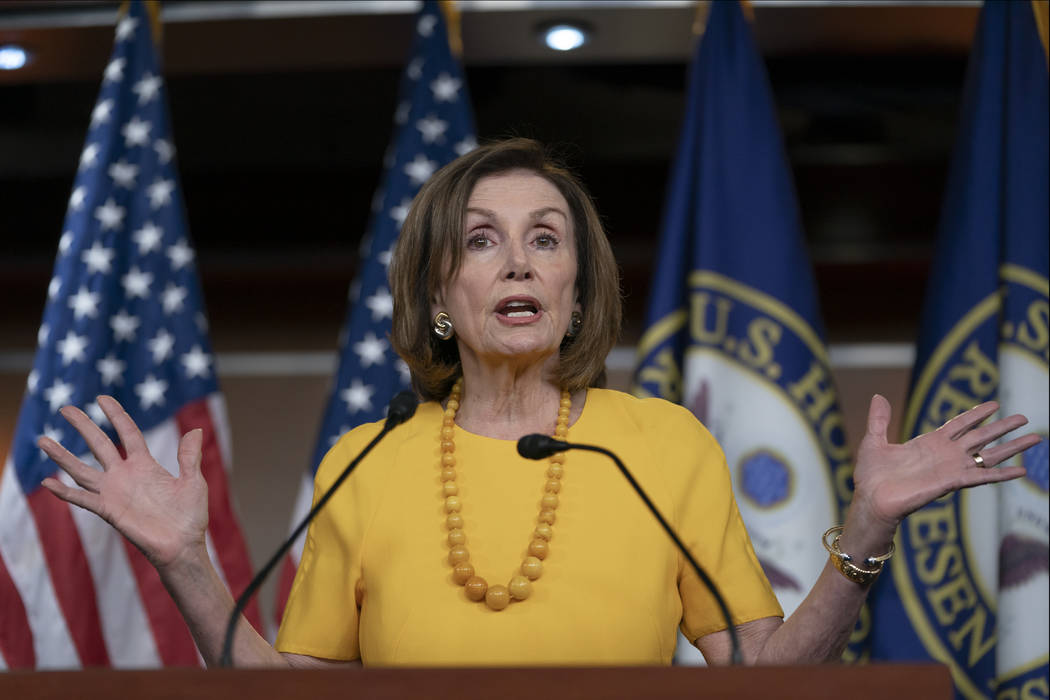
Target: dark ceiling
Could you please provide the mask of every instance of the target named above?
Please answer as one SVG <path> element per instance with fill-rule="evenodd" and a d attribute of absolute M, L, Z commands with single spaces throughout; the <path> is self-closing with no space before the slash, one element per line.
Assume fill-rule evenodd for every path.
<path fill-rule="evenodd" d="M 386 13 L 350 13 L 345 3 L 331 3 L 333 14 L 269 18 L 192 18 L 200 6 L 170 2 L 163 55 L 185 198 L 218 349 L 331 349 L 345 309 L 346 294 L 391 127 L 397 83 L 411 33 L 411 8 L 387 4 Z M 757 3 L 754 24 L 780 114 L 818 280 L 826 324 L 832 340 L 912 340 L 953 139 L 968 49 L 979 8 L 967 5 L 815 6 Z M 466 71 L 481 136 L 526 135 L 559 145 L 595 195 L 623 270 L 627 325 L 623 342 L 634 343 L 641 329 L 664 187 L 681 120 L 693 8 L 684 2 L 648 6 L 530 2 L 525 10 L 487 11 L 464 2 L 463 34 Z M 0 323 L 0 349 L 32 349 L 69 191 L 112 35 L 112 26 L 98 26 L 115 3 L 0 3 L 0 43 L 16 39 L 32 46 L 38 59 L 31 71 L 0 75 L 0 293 L 5 301 Z M 585 18 L 595 29 L 595 40 L 578 55 L 553 56 L 539 47 L 532 32 L 541 21 L 564 15 Z M 294 3 L 243 3 L 288 11 Z M 88 26 L 69 26 L 77 13 Z"/>

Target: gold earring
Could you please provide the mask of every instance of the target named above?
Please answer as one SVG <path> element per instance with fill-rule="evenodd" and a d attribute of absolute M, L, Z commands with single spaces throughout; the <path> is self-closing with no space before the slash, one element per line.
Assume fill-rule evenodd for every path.
<path fill-rule="evenodd" d="M 452 321 L 450 317 L 446 312 L 442 311 L 434 317 L 432 329 L 433 333 L 441 340 L 448 340 L 453 336 L 454 330 Z"/>
<path fill-rule="evenodd" d="M 573 311 L 571 315 L 570 326 L 567 333 L 568 338 L 575 337 L 579 332 L 582 327 L 583 322 L 583 318 L 581 313 L 577 311 Z"/>

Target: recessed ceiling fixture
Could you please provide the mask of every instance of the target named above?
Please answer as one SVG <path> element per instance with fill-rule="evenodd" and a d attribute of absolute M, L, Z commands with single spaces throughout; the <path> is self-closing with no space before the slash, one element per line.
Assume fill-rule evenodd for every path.
<path fill-rule="evenodd" d="M 543 25 L 540 29 L 540 35 L 545 45 L 551 49 L 559 51 L 572 51 L 584 45 L 590 39 L 590 28 L 582 23 L 565 21 Z"/>
<path fill-rule="evenodd" d="M 0 46 L 0 70 L 16 70 L 21 68 L 26 65 L 29 57 L 28 52 L 22 47 L 15 44 L 4 44 Z"/>

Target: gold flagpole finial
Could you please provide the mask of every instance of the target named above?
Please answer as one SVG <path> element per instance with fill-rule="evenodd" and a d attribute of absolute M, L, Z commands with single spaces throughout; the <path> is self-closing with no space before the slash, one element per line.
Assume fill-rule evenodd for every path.
<path fill-rule="evenodd" d="M 693 35 L 697 37 L 702 36 L 705 30 L 707 18 L 713 2 L 724 2 L 733 0 L 697 0 L 696 9 L 692 29 Z M 750 22 L 754 23 L 754 8 L 749 0 L 738 0 L 745 18 Z"/>
<path fill-rule="evenodd" d="M 1032 5 L 1037 31 L 1044 50 L 1044 57 L 1050 61 L 1050 46 L 1048 46 L 1048 22 L 1050 22 L 1050 3 L 1046 0 L 1032 0 Z"/>
<path fill-rule="evenodd" d="M 458 59 L 462 57 L 463 50 L 461 32 L 461 13 L 458 7 L 456 0 L 440 0 L 439 6 L 445 18 L 447 29 L 448 40 L 451 53 Z"/>
<path fill-rule="evenodd" d="M 152 37 L 154 45 L 158 50 L 162 42 L 162 23 L 160 17 L 160 4 L 159 0 L 145 0 L 144 3 L 150 19 Z M 129 2 L 126 0 L 120 5 L 118 12 L 118 17 L 126 15 L 129 9 Z"/>

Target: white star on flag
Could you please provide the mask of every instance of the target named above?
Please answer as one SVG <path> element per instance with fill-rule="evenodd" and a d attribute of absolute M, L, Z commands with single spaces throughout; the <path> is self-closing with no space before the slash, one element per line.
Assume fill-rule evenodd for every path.
<path fill-rule="evenodd" d="M 126 60 L 123 58 L 116 58 L 108 63 L 104 71 L 104 77 L 103 82 L 109 82 L 120 81 L 123 76 L 123 70 L 126 64 Z"/>
<path fill-rule="evenodd" d="M 56 349 L 62 357 L 63 366 L 67 366 L 76 361 L 84 361 L 84 351 L 88 347 L 89 343 L 87 336 L 80 336 L 70 330 L 64 338 L 56 342 Z"/>
<path fill-rule="evenodd" d="M 420 18 L 417 24 L 417 30 L 420 35 L 424 37 L 429 37 L 433 31 L 437 23 L 437 19 L 434 15 L 428 14 Z"/>
<path fill-rule="evenodd" d="M 377 322 L 385 318 L 392 318 L 393 308 L 393 299 L 389 291 L 384 287 L 380 287 L 375 294 L 366 299 L 365 304 L 372 312 L 372 321 Z"/>
<path fill-rule="evenodd" d="M 73 311 L 75 320 L 79 320 L 85 317 L 93 318 L 98 315 L 98 305 L 102 295 L 89 291 L 86 286 L 81 286 L 77 293 L 70 296 L 68 300 L 68 305 Z"/>
<path fill-rule="evenodd" d="M 184 366 L 186 374 L 188 378 L 198 377 L 205 378 L 209 377 L 212 360 L 210 355 L 204 352 L 199 345 L 195 345 L 189 352 L 182 355 L 181 360 Z"/>
<path fill-rule="evenodd" d="M 48 299 L 54 299 L 59 294 L 62 284 L 62 280 L 57 275 L 50 280 L 48 287 Z"/>
<path fill-rule="evenodd" d="M 72 384 L 63 382 L 60 378 L 56 378 L 53 384 L 44 390 L 43 395 L 44 399 L 49 403 L 50 412 L 57 412 L 59 408 L 69 403 L 72 397 L 74 388 Z"/>
<path fill-rule="evenodd" d="M 417 57 L 410 62 L 406 67 L 405 71 L 407 76 L 412 80 L 418 80 L 422 74 L 422 70 L 425 60 L 423 57 Z M 407 102 L 403 104 L 408 104 Z"/>
<path fill-rule="evenodd" d="M 95 217 L 99 220 L 102 231 L 111 230 L 121 230 L 126 211 L 124 207 L 118 206 L 111 196 L 104 204 L 96 208 L 95 213 Z"/>
<path fill-rule="evenodd" d="M 49 424 L 45 424 L 43 432 L 40 437 L 46 437 L 56 442 L 60 442 L 63 437 L 63 431 L 53 427 Z M 46 459 L 47 457 L 46 453 L 41 449 L 39 452 L 41 459 Z"/>
<path fill-rule="evenodd" d="M 167 254 L 171 261 L 172 269 L 178 270 L 192 262 L 194 258 L 194 252 L 188 245 L 185 240 L 181 240 L 168 248 Z"/>
<path fill-rule="evenodd" d="M 411 102 L 406 100 L 400 103 L 395 111 L 394 119 L 395 123 L 399 125 L 403 124 L 408 120 L 411 110 Z"/>
<path fill-rule="evenodd" d="M 403 225 L 410 209 L 411 199 L 407 197 L 404 197 L 399 204 L 390 208 L 389 213 L 392 218 L 396 221 L 399 228 Z"/>
<path fill-rule="evenodd" d="M 149 288 L 153 280 L 153 275 L 146 271 L 142 271 L 136 266 L 132 266 L 128 273 L 122 277 L 121 281 L 124 286 L 126 295 L 130 298 L 138 297 L 145 299 L 149 296 Z"/>
<path fill-rule="evenodd" d="M 438 164 L 436 162 L 429 160 L 420 152 L 411 162 L 405 165 L 404 170 L 414 185 L 418 186 L 423 184 L 433 173 L 437 168 Z"/>
<path fill-rule="evenodd" d="M 114 182 L 115 186 L 122 187 L 129 190 L 134 188 L 136 184 L 135 181 L 139 171 L 139 166 L 127 162 L 123 159 L 120 160 L 111 164 L 107 172 Z"/>
<path fill-rule="evenodd" d="M 372 405 L 371 398 L 374 393 L 374 387 L 363 384 L 359 379 L 355 378 L 349 387 L 340 392 L 340 398 L 347 403 L 347 410 L 351 413 L 355 413 L 359 411 L 367 411 L 372 409 Z"/>
<path fill-rule="evenodd" d="M 74 235 L 72 231 L 66 230 L 61 236 L 59 242 L 59 251 L 60 255 L 65 255 L 68 251 L 74 239 Z"/>
<path fill-rule="evenodd" d="M 110 120 L 110 116 L 114 103 L 112 99 L 106 99 L 97 103 L 93 109 L 90 121 L 89 128 L 93 128 L 99 125 L 106 123 Z"/>
<path fill-rule="evenodd" d="M 400 376 L 401 381 L 405 384 L 409 384 L 411 380 L 411 372 L 409 367 L 403 359 L 399 358 L 395 361 L 395 366 Z"/>
<path fill-rule="evenodd" d="M 165 312 L 169 314 L 177 312 L 182 310 L 187 291 L 185 287 L 178 286 L 170 281 L 161 295 L 162 306 Z"/>
<path fill-rule="evenodd" d="M 151 208 L 156 209 L 162 206 L 170 203 L 175 184 L 173 180 L 168 180 L 158 177 L 147 189 L 147 194 L 150 200 Z"/>
<path fill-rule="evenodd" d="M 129 314 L 123 309 L 110 318 L 110 325 L 114 333 L 114 338 L 116 342 L 125 341 L 130 342 L 134 341 L 137 329 L 140 324 L 140 320 L 136 317 Z"/>
<path fill-rule="evenodd" d="M 466 155 L 477 147 L 477 141 L 473 135 L 469 135 L 454 145 L 454 151 L 460 156 Z"/>
<path fill-rule="evenodd" d="M 145 410 L 155 405 L 159 406 L 164 403 L 164 394 L 168 387 L 168 383 L 164 380 L 155 378 L 152 374 L 146 376 L 145 380 L 134 387 L 135 393 L 139 395 L 141 408 Z"/>
<path fill-rule="evenodd" d="M 79 163 L 79 169 L 89 168 L 95 165 L 100 150 L 98 144 L 94 143 L 88 143 L 82 151 Z"/>
<path fill-rule="evenodd" d="M 128 16 L 126 16 L 119 21 L 116 31 L 116 37 L 117 41 L 123 41 L 133 36 L 138 23 L 138 19 Z"/>
<path fill-rule="evenodd" d="M 126 363 L 118 358 L 110 352 L 106 357 L 97 360 L 96 367 L 101 376 L 102 385 L 106 386 L 123 383 L 123 373 L 126 368 Z"/>
<path fill-rule="evenodd" d="M 132 236 L 133 240 L 138 246 L 139 255 L 144 255 L 158 249 L 163 236 L 163 230 L 151 221 L 147 221 L 139 230 L 134 232 Z"/>
<path fill-rule="evenodd" d="M 146 342 L 153 357 L 154 364 L 160 364 L 170 356 L 175 342 L 174 336 L 164 329 L 160 329 L 154 338 Z"/>
<path fill-rule="evenodd" d="M 172 144 L 168 141 L 164 139 L 157 139 L 154 143 L 154 148 L 158 155 L 159 160 L 162 165 L 167 164 L 173 158 L 175 149 Z"/>
<path fill-rule="evenodd" d="M 108 418 L 96 401 L 92 401 L 85 407 L 85 411 L 96 425 L 104 426 L 109 424 Z"/>
<path fill-rule="evenodd" d="M 381 364 L 385 362 L 385 357 L 384 352 L 387 345 L 386 341 L 377 337 L 373 332 L 369 331 L 361 341 L 354 343 L 353 348 L 360 358 L 361 366 L 366 368 L 374 364 Z"/>
<path fill-rule="evenodd" d="M 38 330 L 37 336 L 38 344 L 42 346 L 46 344 L 49 338 L 50 332 L 50 328 L 48 324 L 42 323 Z"/>
<path fill-rule="evenodd" d="M 451 102 L 457 99 L 457 94 L 462 82 L 458 79 L 454 78 L 446 72 L 443 72 L 429 85 L 433 93 L 435 102 Z"/>
<path fill-rule="evenodd" d="M 380 252 L 377 256 L 377 261 L 385 267 L 383 268 L 389 268 L 390 263 L 392 259 L 393 249 L 393 243 L 391 247 L 384 251 Z"/>
<path fill-rule="evenodd" d="M 36 369 L 32 369 L 27 378 L 27 389 L 30 394 L 35 393 L 38 385 L 39 379 L 39 373 Z"/>
<path fill-rule="evenodd" d="M 440 119 L 432 115 L 416 121 L 416 127 L 420 131 L 423 142 L 427 144 L 436 143 L 444 142 L 444 134 L 448 128 L 448 122 Z"/>
<path fill-rule="evenodd" d="M 134 84 L 132 91 L 138 95 L 138 104 L 142 105 L 146 104 L 157 96 L 163 81 L 160 77 L 147 72 L 143 76 L 139 81 Z"/>
<path fill-rule="evenodd" d="M 137 115 L 131 118 L 120 130 L 125 139 L 125 146 L 129 148 L 133 146 L 142 146 L 147 144 L 149 140 L 149 133 L 152 127 L 151 123 L 146 121 L 140 120 Z"/>
<path fill-rule="evenodd" d="M 81 260 L 85 265 L 89 273 L 109 274 L 111 268 L 112 259 L 115 253 L 113 249 L 104 247 L 101 242 L 96 240 L 91 247 L 81 253 Z"/>
<path fill-rule="evenodd" d="M 72 210 L 77 211 L 82 207 L 86 197 L 87 192 L 85 186 L 77 186 L 71 194 L 68 205 Z"/>

